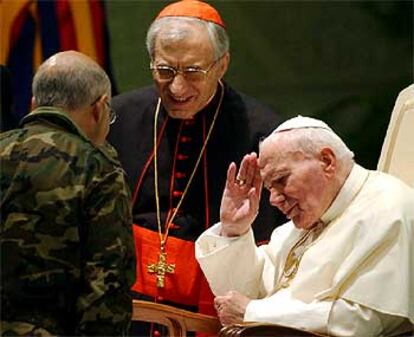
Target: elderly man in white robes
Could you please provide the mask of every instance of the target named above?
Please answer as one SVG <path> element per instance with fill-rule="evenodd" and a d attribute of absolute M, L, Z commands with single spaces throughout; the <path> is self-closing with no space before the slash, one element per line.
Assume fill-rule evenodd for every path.
<path fill-rule="evenodd" d="M 215 303 L 220 320 L 224 325 L 246 321 L 274 323 L 322 334 L 338 336 L 392 336 L 412 330 L 414 321 L 414 190 L 395 177 L 376 171 L 367 170 L 355 163 L 353 154 L 329 126 L 319 120 L 299 116 L 282 123 L 260 146 L 259 159 L 255 153 L 245 155 L 238 171 L 234 162 L 229 167 L 221 207 L 220 222 L 204 232 L 196 242 L 196 256 L 216 296 Z M 270 203 L 281 210 L 291 221 L 273 231 L 269 244 L 256 247 L 251 226 L 257 213 L 262 185 L 270 191 Z"/>

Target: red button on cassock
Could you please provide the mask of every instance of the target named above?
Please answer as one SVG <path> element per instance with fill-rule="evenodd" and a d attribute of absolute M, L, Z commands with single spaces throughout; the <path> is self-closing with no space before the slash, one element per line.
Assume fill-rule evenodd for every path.
<path fill-rule="evenodd" d="M 179 160 L 184 160 L 188 158 L 188 156 L 187 155 L 179 154 L 177 156 L 178 161 Z"/>
<path fill-rule="evenodd" d="M 182 172 L 176 172 L 175 175 L 175 177 L 179 179 L 182 178 L 186 177 L 186 174 Z"/>
<path fill-rule="evenodd" d="M 184 193 L 182 191 L 173 191 L 173 197 L 179 197 Z"/>
<path fill-rule="evenodd" d="M 191 141 L 191 137 L 185 136 L 181 136 L 180 138 L 180 142 L 185 143 L 187 143 Z"/>

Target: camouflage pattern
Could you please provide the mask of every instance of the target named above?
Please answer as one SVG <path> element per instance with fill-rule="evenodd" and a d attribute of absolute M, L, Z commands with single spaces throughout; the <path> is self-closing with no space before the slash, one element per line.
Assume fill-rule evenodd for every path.
<path fill-rule="evenodd" d="M 58 335 L 63 336 L 80 335 L 121 336 L 127 334 L 131 317 L 131 299 L 129 291 L 135 277 L 135 259 L 131 223 L 130 194 L 124 180 L 124 174 L 116 157 L 116 151 L 108 144 L 98 148 L 91 143 L 63 111 L 49 107 L 40 107 L 23 119 L 21 128 L 0 134 L 0 148 L 1 170 L 0 174 L 1 202 L 1 335 L 43 336 Z"/>

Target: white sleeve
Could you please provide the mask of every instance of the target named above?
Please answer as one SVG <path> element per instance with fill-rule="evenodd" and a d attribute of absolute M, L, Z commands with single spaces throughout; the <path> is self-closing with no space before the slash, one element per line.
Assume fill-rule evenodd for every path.
<path fill-rule="evenodd" d="M 377 336 L 390 336 L 409 331 L 413 328 L 410 322 L 405 318 L 381 313 L 377 311 L 343 299 L 339 299 L 335 301 L 323 301 L 315 300 L 309 303 L 306 303 L 291 297 L 289 290 L 283 289 L 271 296 L 260 300 L 253 300 L 248 304 L 244 318 L 246 322 L 264 322 L 276 324 L 329 335 L 345 337 L 350 336 L 362 336 L 366 337 Z"/>
<path fill-rule="evenodd" d="M 340 299 L 334 302 L 328 321 L 328 334 L 335 336 L 362 336 L 366 337 L 377 336 L 392 336 L 406 332 L 411 330 L 413 327 L 407 318 L 382 313 L 364 306 L 342 299 Z"/>
<path fill-rule="evenodd" d="M 207 279 L 212 290 L 215 295 L 222 295 L 231 290 L 235 290 L 251 298 L 257 298 L 259 293 L 260 285 L 262 274 L 263 259 L 260 255 L 255 244 L 252 230 L 241 236 L 237 237 L 224 237 L 220 235 L 221 224 L 219 223 L 206 230 L 197 240 L 195 246 L 195 254 L 201 268 Z"/>
<path fill-rule="evenodd" d="M 283 289 L 266 298 L 250 301 L 245 311 L 244 321 L 249 322 L 256 322 L 271 323 L 325 334 L 330 311 L 332 306 L 332 301 L 319 301 L 317 300 L 307 303 L 292 297 L 288 289 Z"/>

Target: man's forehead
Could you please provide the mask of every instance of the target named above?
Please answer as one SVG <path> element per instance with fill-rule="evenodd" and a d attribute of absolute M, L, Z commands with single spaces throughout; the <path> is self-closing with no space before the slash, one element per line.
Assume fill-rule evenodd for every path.
<path fill-rule="evenodd" d="M 289 153 L 285 151 L 285 149 L 274 146 L 271 146 L 274 144 L 266 144 L 266 146 L 262 146 L 259 154 L 258 163 L 260 169 L 264 169 L 267 167 L 272 166 L 273 168 L 274 169 L 278 167 L 283 165 L 284 161 L 285 162 L 289 155 Z"/>
<path fill-rule="evenodd" d="M 170 30 L 167 26 L 163 28 L 162 33 L 157 35 L 154 45 L 154 58 L 159 58 L 168 56 L 181 55 L 179 59 L 186 58 L 195 58 L 203 60 L 206 59 L 214 58 L 214 47 L 206 29 L 204 26 L 200 26 L 194 23 L 185 23 L 189 28 L 185 30 L 185 34 L 180 34 L 180 29 L 176 35 L 174 32 L 174 26 Z"/>
<path fill-rule="evenodd" d="M 164 63 L 173 66 L 183 68 L 194 66 L 198 66 L 202 67 L 210 63 L 214 60 L 214 51 L 199 52 L 203 48 L 194 48 L 195 52 L 181 53 L 176 52 L 178 48 L 171 47 L 173 48 L 168 47 L 166 48 L 156 48 L 154 53 L 153 62 L 160 63 Z"/>
<path fill-rule="evenodd" d="M 259 165 L 260 170 L 260 174 L 265 181 L 265 182 L 269 180 L 270 179 L 275 179 L 280 176 L 291 170 L 290 169 L 286 161 L 283 160 L 276 157 L 269 157 L 265 159 L 267 160 L 262 161 L 262 166 Z"/>
<path fill-rule="evenodd" d="M 290 150 L 285 146 L 284 145 L 284 139 L 278 135 L 271 135 L 262 142 L 260 146 L 259 157 L 259 161 L 261 156 L 263 161 L 264 160 L 268 160 L 268 157 L 282 157 L 287 155 L 287 151 Z"/>
<path fill-rule="evenodd" d="M 269 170 L 271 166 L 272 171 L 284 171 L 289 170 L 292 163 L 297 160 L 303 160 L 305 154 L 299 149 L 295 146 L 292 139 L 283 135 L 279 135 L 277 136 L 272 136 L 265 140 L 262 144 L 260 149 L 258 162 L 260 170 L 265 169 Z"/>

